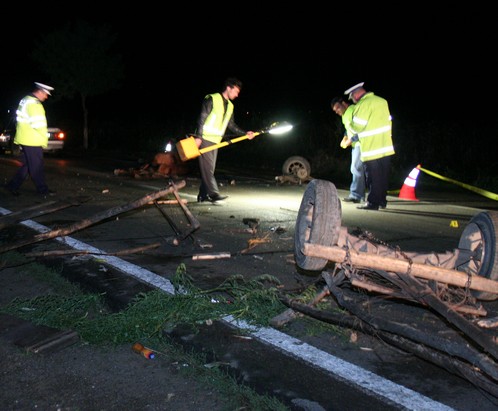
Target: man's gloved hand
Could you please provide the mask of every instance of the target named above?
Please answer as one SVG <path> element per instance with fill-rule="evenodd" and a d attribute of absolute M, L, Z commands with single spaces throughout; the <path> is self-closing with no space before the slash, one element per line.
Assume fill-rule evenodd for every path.
<path fill-rule="evenodd" d="M 349 146 L 349 140 L 347 136 L 344 136 L 340 144 L 340 148 L 341 146 L 344 150 L 345 149 Z"/>
<path fill-rule="evenodd" d="M 358 134 L 356 134 L 352 136 L 351 139 L 352 142 L 357 142 L 359 141 L 359 137 Z"/>

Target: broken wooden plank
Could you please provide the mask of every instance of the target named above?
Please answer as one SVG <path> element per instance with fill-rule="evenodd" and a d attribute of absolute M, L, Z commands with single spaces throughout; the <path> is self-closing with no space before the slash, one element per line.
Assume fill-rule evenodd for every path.
<path fill-rule="evenodd" d="M 77 255 L 90 254 L 95 255 L 116 256 L 132 254 L 142 252 L 149 249 L 156 248 L 160 247 L 161 243 L 154 243 L 149 245 L 137 247 L 130 249 L 123 250 L 112 253 L 103 253 L 101 252 L 97 253 L 86 250 L 54 250 L 38 252 L 32 252 L 24 254 L 27 257 L 50 257 L 54 256 Z"/>
<path fill-rule="evenodd" d="M 54 238 L 64 236 L 88 227 L 108 218 L 124 213 L 139 207 L 164 196 L 176 190 L 176 189 L 185 187 L 186 183 L 184 180 L 176 184 L 172 184 L 167 188 L 147 195 L 125 205 L 115 207 L 96 214 L 90 217 L 65 227 L 38 234 L 30 238 L 7 244 L 0 246 L 0 253 L 16 249 L 27 245 Z"/>
<path fill-rule="evenodd" d="M 486 355 L 479 349 L 473 345 L 468 343 L 469 340 L 463 334 L 449 328 L 446 333 L 442 334 L 435 332 L 429 321 L 425 321 L 416 323 L 410 322 L 401 322 L 388 316 L 376 314 L 371 304 L 364 304 L 365 296 L 360 297 L 352 293 L 335 286 L 330 276 L 324 275 L 323 277 L 326 281 L 331 293 L 334 295 L 339 305 L 358 317 L 376 329 L 386 331 L 406 337 L 418 342 L 445 352 L 452 356 L 462 358 L 474 366 L 478 367 L 496 381 L 498 381 L 498 368 L 496 363 L 491 356 Z"/>
<path fill-rule="evenodd" d="M 242 254 L 246 253 L 255 247 L 259 244 L 261 244 L 271 242 L 271 240 L 269 237 L 269 233 L 267 233 L 264 237 L 260 238 L 253 238 L 248 240 L 248 246 L 247 248 L 240 251 L 241 255 Z"/>
<path fill-rule="evenodd" d="M 448 344 L 447 339 L 442 339 L 441 344 L 433 348 L 434 344 L 425 345 L 420 339 L 409 336 L 396 334 L 386 328 L 380 329 L 376 324 L 371 325 L 360 318 L 345 311 L 333 310 L 320 310 L 286 297 L 281 297 L 280 300 L 292 310 L 296 310 L 302 315 L 306 315 L 318 320 L 359 331 L 366 334 L 372 335 L 393 346 L 401 349 L 406 352 L 412 353 L 418 357 L 437 365 L 449 371 L 466 379 L 481 389 L 486 391 L 498 398 L 498 386 L 496 380 L 491 379 L 487 374 L 482 373 L 480 369 L 475 366 L 473 362 L 469 362 L 462 360 L 447 352 Z M 431 333 L 420 333 L 419 335 L 432 342 Z M 472 354 L 479 356 L 476 351 Z"/>
<path fill-rule="evenodd" d="M 175 197 L 178 203 L 179 204 L 192 227 L 190 231 L 187 236 L 191 233 L 195 231 L 199 228 L 200 228 L 200 223 L 185 205 L 180 197 L 177 189 L 173 189 L 173 194 Z"/>
<path fill-rule="evenodd" d="M 273 317 L 270 321 L 270 325 L 273 327 L 277 328 L 281 328 L 290 321 L 303 316 L 303 314 L 297 311 L 296 311 L 292 308 L 288 308 L 288 309 L 281 313 Z"/>
<path fill-rule="evenodd" d="M 7 214 L 0 217 L 0 229 L 16 224 L 21 221 L 34 218 L 73 206 L 78 206 L 83 203 L 88 201 L 92 198 L 87 196 L 88 197 L 83 197 L 69 198 L 64 200 L 47 202 L 30 207 Z"/>
<path fill-rule="evenodd" d="M 293 310 L 291 307 L 282 313 L 274 317 L 270 320 L 270 324 L 274 327 L 279 328 L 283 327 L 285 324 L 294 319 L 302 316 L 302 314 Z M 308 305 L 313 307 L 317 305 L 321 300 L 331 294 L 327 287 L 324 287 L 321 292 L 315 295 L 314 299 Z"/>
<path fill-rule="evenodd" d="M 159 203 L 156 201 L 153 202 L 162 214 L 167 220 L 171 227 L 174 231 L 176 236 L 173 242 L 174 245 L 178 245 L 178 242 L 190 237 L 193 239 L 192 234 L 194 232 L 200 227 L 200 222 L 197 220 L 186 206 L 186 203 L 181 199 L 177 190 L 175 189 L 173 193 L 175 197 L 175 203 L 179 205 L 187 218 L 191 228 L 183 234 L 181 232 L 171 218 L 167 215 L 163 209 L 158 206 Z M 169 181 L 172 182 L 172 180 Z"/>
<path fill-rule="evenodd" d="M 412 295 L 412 297 L 424 302 L 464 333 L 496 360 L 498 357 L 498 351 L 494 338 L 484 333 L 476 326 L 459 314 L 446 303 L 438 298 L 433 291 L 428 285 L 421 282 L 413 276 L 407 273 L 398 273 L 398 276 L 408 285 L 403 289 Z M 498 371 L 494 378 L 498 379 Z"/>
<path fill-rule="evenodd" d="M 79 341 L 79 336 L 75 331 L 69 330 L 63 330 L 43 325 L 39 325 L 27 320 L 8 314 L 0 314 L 0 336 L 5 340 L 12 343 L 17 346 L 34 353 L 53 352 L 62 349 Z"/>
<path fill-rule="evenodd" d="M 157 200 L 153 202 L 147 203 L 151 205 L 155 204 L 174 205 L 178 204 L 178 201 L 176 200 L 171 199 L 169 200 Z M 185 199 L 183 199 L 182 198 L 181 203 L 186 204 L 189 202 Z"/>
<path fill-rule="evenodd" d="M 220 253 L 206 254 L 197 254 L 192 256 L 192 260 L 209 260 L 218 259 L 231 258 L 231 254 L 228 252 L 218 252 Z"/>
<path fill-rule="evenodd" d="M 364 280 L 359 280 L 354 278 L 350 278 L 350 284 L 356 287 L 365 289 L 368 291 L 380 294 L 388 295 L 392 297 L 416 302 L 420 304 L 425 305 L 423 301 L 417 300 L 410 296 L 405 293 L 396 291 L 392 288 L 386 287 Z M 487 312 L 484 308 L 480 307 L 476 307 L 468 305 L 458 304 L 451 304 L 447 303 L 450 308 L 458 312 L 465 314 L 477 316 L 486 316 Z M 389 274 L 386 271 L 386 278 L 390 279 L 397 274 L 394 274 L 389 278 Z M 397 281 L 395 284 L 398 285 Z"/>
<path fill-rule="evenodd" d="M 77 343 L 80 339 L 78 333 L 74 331 L 70 330 L 63 330 L 53 334 L 49 337 L 45 339 L 36 342 L 26 347 L 25 347 L 27 351 L 35 353 L 45 353 L 57 351 L 64 348 Z"/>

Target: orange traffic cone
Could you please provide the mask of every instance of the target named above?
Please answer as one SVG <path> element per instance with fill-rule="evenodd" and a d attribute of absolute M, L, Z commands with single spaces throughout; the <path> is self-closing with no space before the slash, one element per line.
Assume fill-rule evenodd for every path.
<path fill-rule="evenodd" d="M 413 169 L 405 180 L 399 194 L 399 198 L 414 201 L 420 201 L 416 197 L 415 192 L 415 188 L 418 176 L 420 172 L 420 164 L 415 168 Z"/>

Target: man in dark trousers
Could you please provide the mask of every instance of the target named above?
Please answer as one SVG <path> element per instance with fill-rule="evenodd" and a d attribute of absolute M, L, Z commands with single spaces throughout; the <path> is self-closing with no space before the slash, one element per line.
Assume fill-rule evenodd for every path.
<path fill-rule="evenodd" d="M 43 148 L 48 147 L 48 139 L 47 122 L 44 108 L 42 103 L 47 100 L 54 88 L 41 83 L 35 82 L 35 87 L 31 94 L 26 95 L 20 102 L 16 114 L 16 131 L 14 143 L 20 146 L 22 163 L 13 177 L 4 187 L 15 196 L 19 195 L 19 189 L 29 175 L 35 186 L 38 193 L 45 197 L 55 195 L 55 192 L 49 189 L 45 181 L 43 154 Z"/>
<path fill-rule="evenodd" d="M 203 101 L 196 134 L 199 138 L 195 139 L 200 150 L 220 143 L 227 129 L 234 134 L 243 135 L 247 135 L 249 139 L 254 138 L 254 131 L 244 131 L 235 123 L 233 114 L 234 108 L 232 101 L 238 97 L 242 87 L 242 82 L 236 78 L 229 78 L 225 80 L 222 92 L 207 95 Z M 197 198 L 198 202 L 210 201 L 214 203 L 226 199 L 227 195 L 221 195 L 214 175 L 216 166 L 218 149 L 204 152 L 199 158 L 199 165 L 202 179 L 198 196 Z"/>
<path fill-rule="evenodd" d="M 360 141 L 361 159 L 365 166 L 367 188 L 369 192 L 366 204 L 356 208 L 366 210 L 376 210 L 387 207 L 387 201 L 386 197 L 388 188 L 391 156 L 395 154 L 392 137 L 392 121 L 387 101 L 383 98 L 365 90 L 364 83 L 359 83 L 347 89 L 344 93 L 355 103 L 352 118 L 350 125 L 353 135 L 350 139 L 353 142 Z"/>
<path fill-rule="evenodd" d="M 350 142 L 349 138 L 353 134 L 350 127 L 354 110 L 354 106 L 346 101 L 341 97 L 336 97 L 332 99 L 331 104 L 332 109 L 336 114 L 340 116 L 344 127 L 344 136 L 340 144 L 341 147 L 345 149 L 351 145 L 351 160 L 350 169 L 352 176 L 352 181 L 350 185 L 350 192 L 348 196 L 342 199 L 346 202 L 359 203 L 365 199 L 366 185 L 365 168 L 361 160 L 361 151 L 359 142 L 354 143 Z"/>

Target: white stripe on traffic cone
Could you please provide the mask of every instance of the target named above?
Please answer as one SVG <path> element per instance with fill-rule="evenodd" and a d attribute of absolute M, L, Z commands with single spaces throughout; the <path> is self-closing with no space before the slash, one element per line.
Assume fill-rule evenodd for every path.
<path fill-rule="evenodd" d="M 399 198 L 414 201 L 420 201 L 416 197 L 415 193 L 415 189 L 421 165 L 420 164 L 413 169 L 405 180 L 399 194 Z"/>

